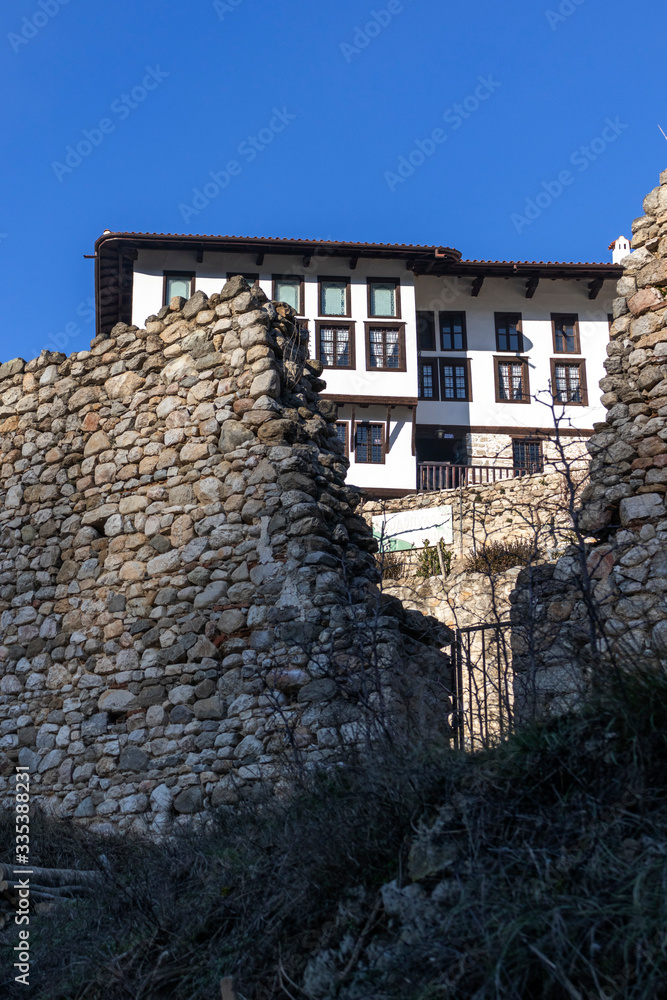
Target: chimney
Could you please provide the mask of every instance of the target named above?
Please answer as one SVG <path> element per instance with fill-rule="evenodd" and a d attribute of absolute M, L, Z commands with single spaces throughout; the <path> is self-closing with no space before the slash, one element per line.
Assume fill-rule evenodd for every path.
<path fill-rule="evenodd" d="M 615 264 L 619 263 L 626 257 L 631 254 L 631 250 L 630 241 L 623 236 L 618 236 L 620 237 L 609 245 L 609 249 L 613 251 L 612 258 L 612 262 Z"/>

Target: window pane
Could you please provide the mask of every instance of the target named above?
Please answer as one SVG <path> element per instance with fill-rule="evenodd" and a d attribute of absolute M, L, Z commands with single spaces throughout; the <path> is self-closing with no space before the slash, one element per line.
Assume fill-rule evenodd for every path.
<path fill-rule="evenodd" d="M 347 283 L 343 281 L 338 282 L 324 281 L 321 286 L 322 290 L 322 304 L 321 302 L 322 315 L 345 315 L 347 311 L 346 295 Z"/>
<path fill-rule="evenodd" d="M 320 343 L 320 359 L 325 366 L 332 367 L 350 367 L 350 327 L 328 327 L 322 326 L 319 333 Z"/>
<path fill-rule="evenodd" d="M 523 382 L 523 365 L 517 364 L 504 364 L 500 363 L 498 367 L 499 389 L 499 398 L 502 400 L 522 400 L 524 395 Z"/>
<path fill-rule="evenodd" d="M 520 475 L 543 471 L 541 447 L 539 442 L 535 442 L 523 441 L 519 439 L 513 439 L 513 458 L 514 470 Z"/>
<path fill-rule="evenodd" d="M 380 316 L 396 316 L 396 289 L 394 283 L 371 283 L 371 315 Z"/>
<path fill-rule="evenodd" d="M 294 279 L 282 279 L 276 281 L 275 290 L 276 300 L 287 303 L 298 313 L 301 311 L 300 304 L 300 295 L 301 283 L 299 278 Z"/>
<path fill-rule="evenodd" d="M 376 424 L 370 425 L 359 425 L 356 430 L 355 441 L 356 446 L 355 453 L 356 461 L 360 463 L 367 463 L 382 464 L 382 438 L 383 430 L 382 425 Z"/>
<path fill-rule="evenodd" d="M 392 368 L 398 368 L 400 363 L 399 354 L 399 334 L 397 330 L 384 330 L 385 354 L 385 367 Z"/>
<path fill-rule="evenodd" d="M 347 423 L 343 422 L 337 422 L 335 426 L 338 439 L 345 449 L 346 448 L 347 440 Z"/>
<path fill-rule="evenodd" d="M 167 278 L 167 294 L 166 292 L 167 304 L 174 296 L 181 296 L 186 299 L 190 299 L 191 279 L 189 276 L 171 276 Z"/>
<path fill-rule="evenodd" d="M 576 333 L 575 329 L 576 321 L 576 316 L 561 316 L 554 319 L 555 335 L 555 348 L 558 353 L 576 353 Z"/>
<path fill-rule="evenodd" d="M 518 317 L 507 316 L 499 318 L 497 330 L 498 336 L 498 349 L 509 351 L 521 351 L 521 335 L 518 329 L 519 320 Z"/>
<path fill-rule="evenodd" d="M 441 329 L 442 349 L 447 351 L 452 350 L 456 350 L 460 351 L 465 349 L 464 334 L 464 313 L 446 313 L 441 315 Z"/>
<path fill-rule="evenodd" d="M 370 358 L 371 368 L 380 368 L 385 367 L 384 362 L 384 348 L 382 330 L 378 328 L 372 328 L 370 331 Z"/>
<path fill-rule="evenodd" d="M 436 350 L 434 316 L 433 312 L 421 311 L 417 311 L 417 323 L 418 345 L 419 349 L 424 350 Z"/>
<path fill-rule="evenodd" d="M 425 399 L 434 399 L 434 364 L 422 364 L 420 367 L 420 396 Z"/>

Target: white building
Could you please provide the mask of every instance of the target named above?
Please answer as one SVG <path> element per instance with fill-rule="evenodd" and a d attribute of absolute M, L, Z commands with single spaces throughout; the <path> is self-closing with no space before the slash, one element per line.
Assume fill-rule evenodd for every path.
<path fill-rule="evenodd" d="M 554 421 L 551 404 L 555 393 L 561 434 L 574 444 L 592 433 L 594 422 L 605 418 L 597 382 L 603 375 L 614 286 L 622 271 L 617 264 L 601 264 L 469 261 L 451 248 L 228 237 L 183 236 L 104 232 L 95 245 L 98 334 L 107 334 L 118 320 L 140 326 L 175 295 L 189 296 L 198 288 L 212 295 L 234 273 L 258 282 L 269 297 L 292 304 L 309 333 L 311 354 L 323 361 L 328 396 L 339 404 L 339 428 L 350 462 L 349 481 L 378 495 L 399 495 L 423 487 L 456 484 L 462 473 L 449 466 L 487 466 L 486 476 L 539 468 L 553 453 Z"/>

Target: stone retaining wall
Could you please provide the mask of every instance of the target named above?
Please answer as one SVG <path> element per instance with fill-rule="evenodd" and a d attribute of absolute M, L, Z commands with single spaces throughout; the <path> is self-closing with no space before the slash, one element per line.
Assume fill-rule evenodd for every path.
<path fill-rule="evenodd" d="M 443 725 L 448 712 L 448 661 L 440 652 L 449 630 L 379 595 L 371 532 L 355 511 L 360 495 L 344 483 L 347 463 L 336 437 L 336 406 L 319 397 L 321 365 L 306 358 L 288 306 L 269 303 L 262 292 L 236 277 L 209 299 L 199 291 L 187 302 L 177 298 L 147 320 L 145 330 L 119 324 L 108 338 L 71 357 L 45 352 L 27 364 L 19 358 L 0 366 L 0 793 L 9 802 L 11 773 L 17 760 L 32 771 L 33 802 L 97 828 L 160 832 L 173 823 L 284 780 L 286 759 L 301 766 L 335 758 L 342 744 L 360 741 L 381 713 L 383 725 Z"/>

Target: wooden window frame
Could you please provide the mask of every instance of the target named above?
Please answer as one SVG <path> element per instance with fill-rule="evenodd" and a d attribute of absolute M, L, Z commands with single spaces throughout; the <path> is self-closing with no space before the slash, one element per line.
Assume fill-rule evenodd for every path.
<path fill-rule="evenodd" d="M 418 399 L 430 402 L 439 401 L 440 397 L 439 378 L 439 372 L 440 366 L 437 357 L 420 359 L 418 363 Z M 421 368 L 425 365 L 430 365 L 433 369 L 434 376 L 433 381 L 433 385 L 434 395 L 430 397 L 422 395 L 422 387 Z"/>
<path fill-rule="evenodd" d="M 252 285 L 261 279 L 259 273 L 255 273 L 251 274 L 237 271 L 233 271 L 231 272 L 227 272 L 227 280 L 239 275 L 245 278 L 248 283 Z"/>
<path fill-rule="evenodd" d="M 299 281 L 299 308 L 296 315 L 300 318 L 304 317 L 304 296 L 305 298 L 304 283 L 304 275 L 284 274 L 272 274 L 272 301 L 282 301 L 277 298 L 276 286 L 279 281 Z"/>
<path fill-rule="evenodd" d="M 438 312 L 438 333 L 439 349 L 443 352 L 449 354 L 468 350 L 467 341 L 467 317 L 465 311 L 457 310 L 446 310 Z M 444 343 L 442 325 L 445 316 L 462 316 L 462 334 L 463 346 L 460 348 L 445 348 Z"/>
<path fill-rule="evenodd" d="M 349 421 L 337 419 L 335 422 L 335 427 L 342 426 L 345 428 L 344 443 L 344 451 L 345 457 L 349 458 L 349 452 L 350 434 Z"/>
<path fill-rule="evenodd" d="M 516 405 L 523 405 L 531 403 L 530 390 L 530 384 L 529 363 L 527 358 L 514 355 L 504 354 L 499 356 L 494 356 L 494 374 L 495 398 L 497 403 Z M 500 397 L 499 364 L 521 364 L 524 369 L 524 390 L 522 399 L 505 399 Z"/>
<path fill-rule="evenodd" d="M 367 314 L 370 319 L 377 319 L 398 320 L 402 319 L 401 290 L 401 285 L 400 278 L 392 277 L 367 277 Z M 394 315 L 387 316 L 374 314 L 371 310 L 372 299 L 371 290 L 372 284 L 393 283 L 395 286 L 395 303 L 396 311 Z"/>
<path fill-rule="evenodd" d="M 168 278 L 190 278 L 190 298 L 196 290 L 196 272 L 181 270 L 165 270 L 163 273 L 163 306 L 168 305 L 170 300 L 167 299 Z"/>
<path fill-rule="evenodd" d="M 436 313 L 432 310 L 416 310 L 417 337 L 417 343 L 418 351 L 425 351 L 434 352 L 437 350 L 436 327 Z M 420 342 L 420 317 L 430 317 L 430 323 L 432 336 L 431 339 L 431 346 L 423 346 Z"/>
<path fill-rule="evenodd" d="M 473 401 L 471 363 L 471 359 L 462 357 L 456 357 L 448 354 L 446 357 L 439 357 L 438 371 L 440 388 L 439 397 L 441 402 L 452 403 L 468 403 Z M 445 396 L 444 389 L 444 366 L 459 365 L 465 367 L 466 373 L 466 398 L 449 398 Z"/>
<path fill-rule="evenodd" d="M 524 434 L 516 433 L 511 436 L 513 470 L 517 475 L 517 465 L 514 456 L 514 448 L 515 442 L 530 444 L 535 444 L 539 445 L 540 459 L 540 468 L 531 473 L 530 471 L 524 470 L 522 474 L 528 475 L 533 474 L 539 474 L 544 472 L 544 438 Z"/>
<path fill-rule="evenodd" d="M 406 350 L 406 323 L 379 322 L 375 321 L 365 323 L 366 367 L 366 372 L 389 372 L 391 373 L 407 371 Z M 375 328 L 379 328 L 387 330 L 397 330 L 399 334 L 398 342 L 399 350 L 399 363 L 397 367 L 371 367 L 370 331 Z"/>
<path fill-rule="evenodd" d="M 586 374 L 586 361 L 582 358 L 572 358 L 569 354 L 561 355 L 557 358 L 552 358 L 550 362 L 551 372 L 551 394 L 555 404 L 561 406 L 588 406 L 588 394 Z M 582 398 L 581 402 L 559 400 L 556 396 L 556 365 L 576 366 L 579 370 L 580 387 Z"/>
<path fill-rule="evenodd" d="M 322 312 L 323 301 L 322 290 L 322 285 L 327 282 L 346 283 L 346 297 L 345 295 L 346 311 L 344 314 L 336 314 L 328 317 L 333 320 L 342 320 L 346 318 L 351 318 L 351 282 L 349 276 L 341 276 L 321 275 L 318 281 L 318 316 L 325 317 L 328 315 Z"/>
<path fill-rule="evenodd" d="M 353 429 L 354 443 L 354 456 L 355 464 L 374 465 L 382 465 L 386 464 L 387 445 L 386 432 L 386 424 L 382 421 L 355 421 Z M 359 427 L 379 427 L 381 436 L 381 449 L 382 457 L 380 462 L 376 462 L 359 460 L 357 456 L 358 447 L 357 442 L 357 434 Z"/>
<path fill-rule="evenodd" d="M 496 351 L 501 351 L 506 354 L 522 354 L 524 350 L 524 342 L 522 322 L 522 314 L 515 312 L 495 312 L 494 317 L 495 331 Z M 499 327 L 503 321 L 505 321 L 507 317 L 518 318 L 515 324 L 519 338 L 519 347 L 515 350 L 510 348 L 504 349 L 499 346 Z"/>
<path fill-rule="evenodd" d="M 551 313 L 551 319 L 552 331 L 553 353 L 562 355 L 566 357 L 581 354 L 579 320 L 578 314 L 561 314 Z M 556 323 L 565 320 L 573 320 L 572 324 L 574 329 L 574 349 L 571 351 L 558 350 L 556 336 L 557 338 Z"/>
<path fill-rule="evenodd" d="M 325 369 L 331 371 L 347 371 L 356 369 L 356 329 L 354 321 L 343 318 L 335 320 L 315 320 L 315 342 L 316 358 L 321 361 Z M 344 327 L 349 329 L 349 354 L 350 364 L 347 366 L 335 365 L 327 365 L 323 360 L 321 356 L 320 331 L 321 327 Z"/>

